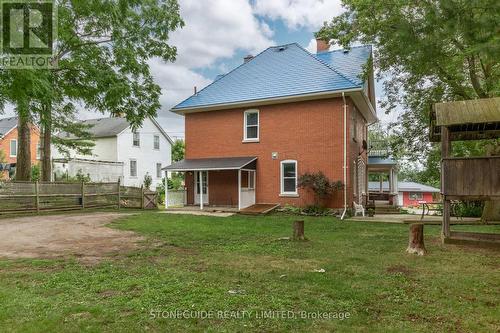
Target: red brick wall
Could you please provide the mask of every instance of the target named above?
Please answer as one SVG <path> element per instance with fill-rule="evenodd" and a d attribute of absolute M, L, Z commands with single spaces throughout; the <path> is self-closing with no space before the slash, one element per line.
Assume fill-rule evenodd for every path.
<path fill-rule="evenodd" d="M 16 127 L 4 137 L 0 141 L 0 150 L 3 151 L 6 158 L 6 163 L 16 163 L 17 159 L 16 157 L 10 157 L 10 141 L 13 139 L 18 140 L 18 131 Z M 33 166 L 39 162 L 36 158 L 37 146 L 40 141 L 40 137 L 38 129 L 37 130 L 34 126 L 31 130 L 31 146 L 30 144 L 31 152 L 31 160 Z M 18 149 L 19 152 L 19 146 Z"/>
<path fill-rule="evenodd" d="M 303 206 L 314 202 L 312 193 L 299 189 L 299 198 L 280 197 L 280 161 L 291 159 L 298 161 L 298 173 L 321 171 L 332 180 L 343 180 L 343 102 L 341 98 L 329 99 L 263 106 L 259 107 L 260 113 L 260 143 L 243 143 L 243 133 L 244 109 L 235 109 L 187 114 L 185 118 L 186 122 L 186 158 L 191 159 L 198 158 L 219 157 L 258 156 L 256 180 L 256 202 L 261 203 L 287 203 Z M 324 204 L 338 208 L 343 207 L 343 193 L 340 191 Z M 352 140 L 349 129 L 348 138 L 348 176 L 353 164 L 353 156 L 357 157 L 357 153 L 351 152 L 354 146 L 350 144 Z M 352 192 L 350 179 L 348 179 L 349 205 L 353 204 Z M 352 108 L 349 104 L 347 118 L 349 122 Z M 272 160 L 272 152 L 278 152 L 278 159 Z M 210 181 L 210 193 L 214 182 Z"/>
<path fill-rule="evenodd" d="M 409 196 L 410 194 L 410 192 L 403 192 L 403 205 L 404 207 L 415 206 L 419 206 L 419 202 L 421 201 L 430 202 L 434 202 L 432 193 L 428 192 L 421 193 L 423 194 L 423 199 L 419 200 L 411 200 Z"/>

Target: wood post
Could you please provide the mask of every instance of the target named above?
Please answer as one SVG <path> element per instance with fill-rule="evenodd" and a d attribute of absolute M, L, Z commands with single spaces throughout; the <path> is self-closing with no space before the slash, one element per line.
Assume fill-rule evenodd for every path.
<path fill-rule="evenodd" d="M 426 251 L 424 243 L 424 224 L 422 223 L 410 224 L 409 235 L 409 243 L 406 252 L 412 254 L 416 254 L 421 256 L 425 255 L 427 251 Z"/>
<path fill-rule="evenodd" d="M 36 197 L 35 200 L 36 210 L 38 214 L 40 212 L 40 208 L 39 193 L 39 181 L 36 181 L 35 184 L 35 193 Z"/>
<path fill-rule="evenodd" d="M 142 209 L 146 208 L 144 206 L 144 185 L 141 185 L 141 209 Z"/>
<path fill-rule="evenodd" d="M 441 126 L 441 154 L 442 158 L 441 163 L 441 194 L 443 198 L 443 212 L 442 233 L 442 237 L 446 238 L 450 237 L 450 223 L 451 207 L 451 203 L 446 196 L 447 192 L 446 190 L 447 184 L 445 180 L 446 178 L 444 174 L 445 171 L 443 167 L 443 159 L 450 157 L 452 149 L 450 137 L 449 132 L 449 128 L 445 126 Z"/>
<path fill-rule="evenodd" d="M 117 202 L 118 200 L 117 205 L 117 209 L 120 210 L 121 200 L 121 192 L 120 194 L 121 189 L 120 178 L 118 178 L 117 185 L 117 199 L 118 197 Z"/>
<path fill-rule="evenodd" d="M 82 181 L 81 188 L 81 203 L 82 209 L 85 209 L 85 183 L 86 182 Z"/>
<path fill-rule="evenodd" d="M 293 224 L 293 240 L 305 240 L 304 231 L 304 221 L 295 221 Z"/>

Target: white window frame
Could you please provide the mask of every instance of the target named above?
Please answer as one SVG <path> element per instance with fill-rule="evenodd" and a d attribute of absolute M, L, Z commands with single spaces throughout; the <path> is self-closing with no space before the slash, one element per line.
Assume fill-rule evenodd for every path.
<path fill-rule="evenodd" d="M 248 171 L 248 189 L 250 190 L 254 190 L 255 188 L 255 171 Z"/>
<path fill-rule="evenodd" d="M 138 176 L 138 164 L 136 159 L 130 159 L 129 164 L 129 174 L 130 178 L 137 178 Z M 132 162 L 135 162 L 135 175 L 132 175 Z"/>
<path fill-rule="evenodd" d="M 162 177 L 162 163 L 156 163 L 156 177 L 157 179 L 161 179 Z"/>
<path fill-rule="evenodd" d="M 409 200 L 414 201 L 422 201 L 424 198 L 424 196 L 422 192 L 409 192 L 408 195 Z M 419 197 L 417 198 L 412 198 L 413 195 L 417 195 Z"/>
<path fill-rule="evenodd" d="M 140 147 L 141 140 L 140 139 L 140 132 L 138 131 L 133 131 L 132 134 L 132 146 L 135 147 Z M 135 141 L 136 141 L 135 138 L 137 134 L 137 140 L 138 144 L 136 146 Z"/>
<path fill-rule="evenodd" d="M 243 142 L 259 142 L 260 138 L 260 113 L 258 109 L 249 109 L 251 110 L 246 110 L 244 113 L 244 124 L 243 131 L 244 135 Z M 247 128 L 248 126 L 255 127 L 257 127 L 257 137 L 255 138 L 248 138 L 247 135 Z M 247 115 L 250 114 L 257 114 L 257 125 L 247 125 Z"/>
<path fill-rule="evenodd" d="M 280 195 L 285 196 L 298 196 L 298 190 L 297 186 L 298 182 L 298 162 L 295 160 L 284 160 L 280 162 Z M 295 164 L 295 191 L 293 192 L 288 192 L 284 191 L 284 179 L 285 181 L 284 172 L 284 164 Z M 285 177 L 288 178 L 293 178 L 291 177 Z"/>
<path fill-rule="evenodd" d="M 17 157 L 18 151 L 18 143 L 17 139 L 11 139 L 9 145 L 9 156 L 12 157 Z M 13 141 L 15 144 L 15 154 L 12 153 L 12 145 Z"/>
<path fill-rule="evenodd" d="M 153 138 L 153 149 L 156 150 L 160 150 L 160 136 L 158 135 L 154 135 Z M 156 145 L 156 139 L 159 141 L 157 141 L 158 143 L 158 147 L 154 146 Z"/>
<path fill-rule="evenodd" d="M 39 160 L 41 159 L 41 154 L 42 156 L 41 151 L 42 147 L 41 146 L 41 142 L 38 142 L 37 144 L 36 155 L 36 159 Z"/>

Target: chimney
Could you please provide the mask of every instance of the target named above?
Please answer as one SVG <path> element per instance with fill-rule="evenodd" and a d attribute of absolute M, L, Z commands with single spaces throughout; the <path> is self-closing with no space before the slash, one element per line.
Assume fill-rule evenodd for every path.
<path fill-rule="evenodd" d="M 253 59 L 255 57 L 252 55 L 248 55 L 244 57 L 244 63 L 246 63 Z"/>
<path fill-rule="evenodd" d="M 328 52 L 330 47 L 329 42 L 319 38 L 316 38 L 317 44 L 317 53 Z"/>

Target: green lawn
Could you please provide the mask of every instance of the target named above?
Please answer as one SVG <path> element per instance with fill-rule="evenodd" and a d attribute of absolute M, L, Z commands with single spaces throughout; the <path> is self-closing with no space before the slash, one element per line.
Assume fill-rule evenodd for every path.
<path fill-rule="evenodd" d="M 500 330 L 500 253 L 489 250 L 470 249 L 441 245 L 438 238 L 439 226 L 426 226 L 426 239 L 429 256 L 418 257 L 405 254 L 408 227 L 404 225 L 344 222 L 329 218 L 306 218 L 306 242 L 292 242 L 278 238 L 290 236 L 293 217 L 285 216 L 215 218 L 151 213 L 143 213 L 114 222 L 112 227 L 136 232 L 147 237 L 142 249 L 132 253 L 123 253 L 92 267 L 83 266 L 75 260 L 0 260 L 0 331 L 43 332 L 159 331 L 164 332 L 214 331 L 305 332 L 337 331 L 342 332 L 496 332 Z M 151 318 L 158 311 L 213 311 L 211 319 Z M 301 319 L 301 310 L 312 316 L 318 312 L 350 314 L 348 319 Z M 262 311 L 293 311 L 295 318 L 258 318 Z M 217 311 L 245 311 L 245 319 L 221 318 Z M 489 226 L 482 230 L 500 232 L 500 226 Z M 323 268 L 325 273 L 313 272 Z"/>

